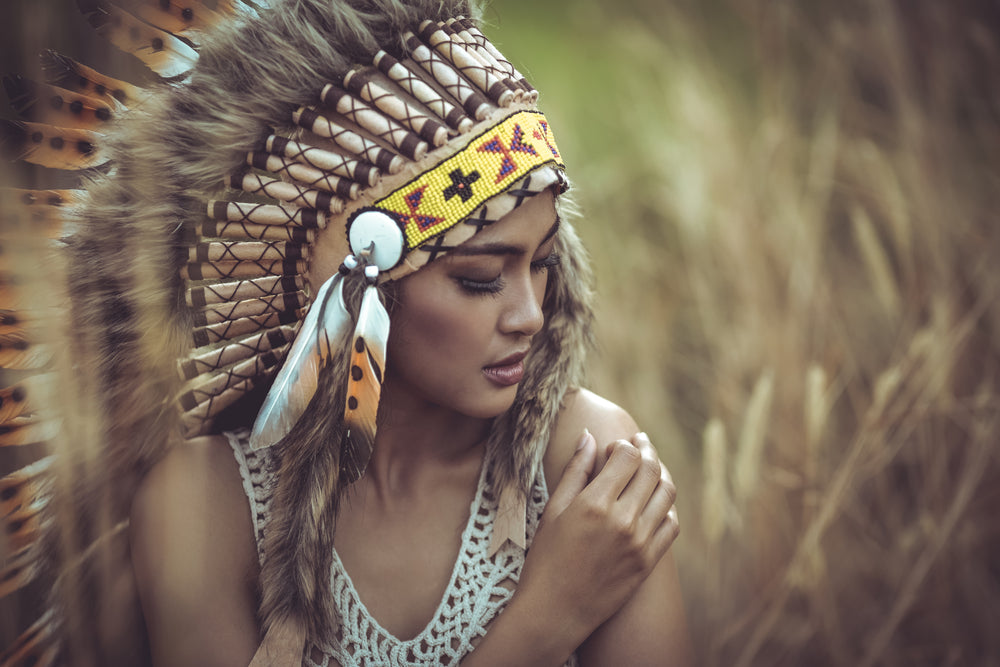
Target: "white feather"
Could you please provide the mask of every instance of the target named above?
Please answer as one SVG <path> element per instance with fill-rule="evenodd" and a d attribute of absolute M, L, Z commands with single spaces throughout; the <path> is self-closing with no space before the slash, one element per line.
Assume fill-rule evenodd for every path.
<path fill-rule="evenodd" d="M 270 446 L 282 439 L 291 429 L 301 416 L 316 390 L 321 360 L 329 359 L 332 345 L 341 338 L 349 323 L 349 315 L 344 304 L 342 292 L 343 288 L 342 276 L 338 272 L 322 285 L 303 323 L 287 357 L 268 393 L 263 406 L 257 416 L 250 438 L 250 448 L 256 450 Z"/>
<path fill-rule="evenodd" d="M 369 349 L 384 366 L 390 322 L 388 314 L 378 297 L 378 290 L 373 286 L 369 286 L 365 292 L 359 312 L 358 319 L 353 338 L 363 337 Z"/>

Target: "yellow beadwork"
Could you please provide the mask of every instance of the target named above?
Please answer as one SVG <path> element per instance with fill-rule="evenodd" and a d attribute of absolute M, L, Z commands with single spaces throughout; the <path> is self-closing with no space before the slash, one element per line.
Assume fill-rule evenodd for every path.
<path fill-rule="evenodd" d="M 543 114 L 536 111 L 519 111 L 481 134 L 463 149 L 434 168 L 422 174 L 375 203 L 375 207 L 394 213 L 403 223 L 407 246 L 411 250 L 459 223 L 491 198 L 507 190 L 530 172 L 546 164 L 553 164 L 564 167 L 548 123 Z"/>

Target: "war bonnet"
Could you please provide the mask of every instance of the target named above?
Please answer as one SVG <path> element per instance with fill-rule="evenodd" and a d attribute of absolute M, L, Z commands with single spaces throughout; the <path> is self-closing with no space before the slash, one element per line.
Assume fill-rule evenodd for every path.
<path fill-rule="evenodd" d="M 270 6 L 211 18 L 212 29 L 189 34 L 197 53 L 158 35 L 145 45 L 168 80 L 135 100 L 100 149 L 114 167 L 89 183 L 78 212 L 68 279 L 76 323 L 84 323 L 75 353 L 93 356 L 94 385 L 105 415 L 109 457 L 120 470 L 147 470 L 178 434 L 189 438 L 229 428 L 254 426 L 253 446 L 273 448 L 279 465 L 274 513 L 261 573 L 263 630 L 292 622 L 312 634 L 336 621 L 322 583 L 329 571 L 338 493 L 364 470 L 374 433 L 389 322 L 379 290 L 445 254 L 540 191 L 565 191 L 564 165 L 551 126 L 536 104 L 539 95 L 477 27 L 478 9 L 463 0 L 275 0 Z M 505 520 L 497 522 L 492 546 L 524 545 L 524 504 L 565 392 L 579 382 L 590 334 L 589 279 L 584 253 L 565 216 L 556 243 L 562 262 L 551 271 L 543 307 L 547 323 L 534 338 L 514 404 L 492 424 L 486 460 Z M 124 21 L 96 5 L 91 20 L 111 32 Z M 343 410 L 309 410 L 319 400 Z M 323 423 L 308 422 L 319 412 L 335 415 Z"/>

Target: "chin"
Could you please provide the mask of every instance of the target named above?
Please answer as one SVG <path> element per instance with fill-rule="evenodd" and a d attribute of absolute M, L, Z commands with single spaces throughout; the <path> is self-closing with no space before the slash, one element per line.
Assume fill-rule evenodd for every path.
<path fill-rule="evenodd" d="M 490 400 L 478 401 L 474 404 L 464 406 L 458 410 L 470 417 L 481 419 L 492 419 L 501 415 L 508 411 L 513 404 L 515 399 L 517 386 L 511 386 L 498 391 L 493 389 L 498 395 L 494 397 Z"/>

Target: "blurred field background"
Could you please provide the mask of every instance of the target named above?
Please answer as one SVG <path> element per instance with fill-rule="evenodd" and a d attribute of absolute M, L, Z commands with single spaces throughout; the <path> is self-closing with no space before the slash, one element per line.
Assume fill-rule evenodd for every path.
<path fill-rule="evenodd" d="M 994 0 L 851 0 L 820 2 L 773 0 L 495 0 L 486 14 L 487 32 L 539 89 L 571 172 L 585 217 L 579 226 L 596 262 L 601 350 L 592 363 L 591 386 L 628 408 L 650 434 L 679 484 L 683 532 L 675 548 L 700 665 L 1000 665 L 1000 449 L 1000 270 L 1000 8 Z M 34 72 L 33 53 L 51 44 L 117 76 L 141 80 L 141 68 L 112 53 L 65 4 L 9 0 L 1 48 L 4 72 Z"/>
<path fill-rule="evenodd" d="M 678 482 L 683 530 L 675 549 L 701 665 L 1000 665 L 1000 447 L 1000 374 L 1000 4 L 965 0 L 798 2 L 763 0 L 624 0 L 619 2 L 498 0 L 487 15 L 495 42 L 528 73 L 555 128 L 585 215 L 579 227 L 594 257 L 598 280 L 600 353 L 592 368 L 592 386 L 628 408 L 653 437 Z"/>

